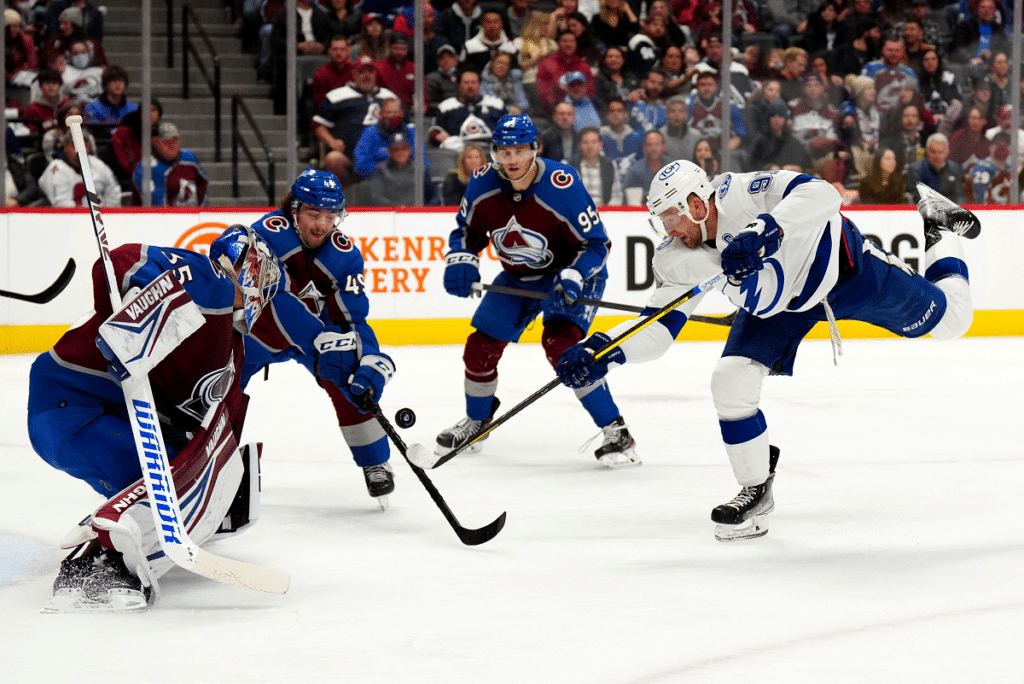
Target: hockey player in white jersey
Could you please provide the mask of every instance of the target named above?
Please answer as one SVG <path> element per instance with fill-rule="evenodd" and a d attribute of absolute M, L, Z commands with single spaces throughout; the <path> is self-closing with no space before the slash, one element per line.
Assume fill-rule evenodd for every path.
<path fill-rule="evenodd" d="M 926 242 L 923 277 L 864 237 L 853 223 L 839 213 L 842 198 L 832 186 L 821 179 L 789 171 L 724 174 L 710 182 L 701 168 L 688 161 L 676 161 L 662 168 L 652 182 L 647 202 L 653 221 L 667 237 L 652 261 L 658 285 L 643 315 L 654 312 L 721 271 L 728 277 L 720 289 L 740 310 L 712 376 L 711 389 L 725 447 L 741 491 L 733 500 L 715 508 L 711 514 L 719 541 L 757 537 L 767 534 L 767 516 L 774 508 L 772 486 L 780 450 L 769 443 L 767 419 L 759 408 L 762 381 L 768 375 L 791 375 L 799 343 L 818 321 L 829 321 L 834 348 L 841 351 L 836 319 L 865 321 L 905 337 L 956 338 L 966 333 L 973 319 L 973 308 L 961 238 L 976 238 L 982 226 L 974 214 L 919 184 Z M 564 384 L 577 388 L 600 380 L 612 366 L 657 359 L 665 353 L 703 296 L 698 295 L 595 360 L 594 353 L 636 322 L 624 322 L 606 334 L 596 333 L 563 353 L 556 371 Z"/>

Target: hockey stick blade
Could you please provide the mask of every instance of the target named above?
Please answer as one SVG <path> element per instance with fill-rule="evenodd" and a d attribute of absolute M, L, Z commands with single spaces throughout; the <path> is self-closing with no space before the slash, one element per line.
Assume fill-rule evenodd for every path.
<path fill-rule="evenodd" d="M 594 358 L 599 359 L 624 342 L 663 317 L 690 299 L 706 292 L 718 285 L 725 277 L 724 272 L 719 272 L 681 295 L 660 309 L 644 318 L 609 342 L 605 347 L 594 353 Z M 447 462 L 467 449 L 473 444 L 483 439 L 499 426 L 503 424 L 540 398 L 561 384 L 560 379 L 556 378 L 535 392 L 501 416 L 497 418 L 486 428 L 458 447 L 440 457 L 431 468 L 435 469 Z"/>
<path fill-rule="evenodd" d="M 541 300 L 547 299 L 552 295 L 542 292 L 491 284 L 476 283 L 473 289 L 477 289 Z M 580 304 L 635 313 L 643 313 L 646 308 L 637 306 L 582 297 L 575 300 Z M 736 311 L 726 316 L 711 316 L 695 314 L 688 317 L 689 321 L 725 326 L 731 326 L 736 317 Z"/>
<path fill-rule="evenodd" d="M 424 470 L 415 464 L 408 456 L 408 448 L 389 420 L 385 417 L 378 404 L 374 403 L 371 408 L 371 412 L 390 438 L 418 478 L 430 497 L 453 529 L 462 543 L 469 546 L 476 546 L 491 540 L 500 533 L 506 523 L 506 512 L 502 512 L 495 520 L 482 528 L 472 529 L 462 526 L 450 509 L 440 493 L 426 474 Z"/>
<path fill-rule="evenodd" d="M 0 290 L 0 297 L 5 297 L 37 304 L 42 304 L 47 303 L 57 297 L 69 285 L 76 270 L 76 265 L 74 259 L 69 259 L 64 269 L 52 285 L 37 294 L 29 295 Z"/>

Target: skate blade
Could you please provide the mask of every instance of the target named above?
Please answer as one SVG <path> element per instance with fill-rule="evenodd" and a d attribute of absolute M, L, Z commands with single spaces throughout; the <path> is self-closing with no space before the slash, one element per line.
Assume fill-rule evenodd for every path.
<path fill-rule="evenodd" d="M 140 613 L 148 611 L 148 604 L 143 594 L 133 591 L 115 593 L 111 592 L 102 600 L 93 600 L 83 596 L 80 592 L 72 593 L 60 593 L 54 596 L 46 606 L 40 611 L 44 614 L 105 613 Z"/>
<path fill-rule="evenodd" d="M 472 454 L 480 452 L 482 449 L 482 444 L 477 442 L 462 451 L 461 454 Z M 446 447 L 439 444 L 435 446 L 434 454 L 438 456 L 443 456 L 453 451 L 453 448 Z"/>
<path fill-rule="evenodd" d="M 768 526 L 767 515 L 758 515 L 738 525 L 733 525 L 717 524 L 715 528 L 715 536 L 718 541 L 724 542 L 757 538 L 766 535 L 768 531 Z"/>
<path fill-rule="evenodd" d="M 383 495 L 374 498 L 376 502 L 382 511 L 387 511 L 389 504 L 388 495 Z"/>
<path fill-rule="evenodd" d="M 597 459 L 602 466 L 609 469 L 617 469 L 642 465 L 642 462 L 631 449 L 626 452 L 622 452 L 610 454 L 605 454 Z"/>

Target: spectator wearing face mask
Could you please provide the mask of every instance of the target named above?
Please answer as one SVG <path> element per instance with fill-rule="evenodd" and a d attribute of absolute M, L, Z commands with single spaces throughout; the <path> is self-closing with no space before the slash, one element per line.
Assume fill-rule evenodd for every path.
<path fill-rule="evenodd" d="M 388 147 L 396 134 L 402 133 L 406 135 L 405 139 L 413 150 L 415 149 L 415 132 L 414 127 L 406 123 L 399 98 L 391 97 L 382 102 L 377 125 L 368 127 L 363 131 L 356 146 L 354 155 L 355 171 L 361 178 L 368 178 L 379 163 L 388 159 Z M 415 157 L 414 151 L 410 156 Z"/>
<path fill-rule="evenodd" d="M 45 42 L 40 53 L 43 62 L 49 63 L 53 56 L 58 53 L 63 54 L 69 65 L 82 69 L 92 66 L 103 66 L 107 65 L 107 59 L 103 48 L 99 41 L 89 36 L 83 28 L 83 15 L 82 10 L 76 7 L 69 7 L 60 13 L 57 33 Z M 72 46 L 79 42 L 85 43 L 86 49 L 84 53 L 80 51 L 76 52 L 72 50 Z"/>

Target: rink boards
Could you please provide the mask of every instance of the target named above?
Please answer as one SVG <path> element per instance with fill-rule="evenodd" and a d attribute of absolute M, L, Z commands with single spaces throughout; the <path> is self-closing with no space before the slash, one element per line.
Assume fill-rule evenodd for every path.
<path fill-rule="evenodd" d="M 430 344 L 462 344 L 470 331 L 469 320 L 479 300 L 449 297 L 443 290 L 443 258 L 449 233 L 455 226 L 455 208 L 352 210 L 342 228 L 365 256 L 365 287 L 371 301 L 371 321 L 383 345 Z M 7 210 L 0 215 L 0 289 L 31 295 L 45 289 L 55 280 L 70 257 L 79 266 L 67 290 L 43 306 L 0 297 L 0 353 L 42 352 L 91 307 L 90 271 L 97 257 L 96 239 L 86 210 Z M 1017 208 L 988 209 L 972 207 L 980 215 L 984 229 L 979 239 L 965 243 L 976 313 L 970 336 L 1024 336 L 1024 265 L 1024 231 Z M 232 223 L 250 224 L 267 212 L 227 208 L 201 210 L 108 209 L 103 214 L 111 246 L 132 242 L 182 247 L 205 252 L 213 239 Z M 630 208 L 607 208 L 600 212 L 613 243 L 605 301 L 642 306 L 654 289 L 650 260 L 659 241 L 648 225 L 646 211 Z M 865 234 L 877 237 L 883 246 L 917 269 L 922 261 L 924 245 L 920 218 L 914 207 L 898 208 L 850 208 L 843 211 Z M 679 340 L 724 340 L 727 328 L 695 323 L 685 327 Z M 889 337 L 888 332 L 855 322 L 840 322 L 843 337 Z M 697 311 L 722 315 L 732 308 L 722 295 L 710 293 Z M 488 250 L 481 257 L 482 277 L 488 283 L 501 268 L 493 253 Z M 603 330 L 626 318 L 611 310 L 601 310 L 593 328 Z M 523 342 L 539 342 L 540 326 L 535 325 L 523 335 Z M 828 338 L 827 328 L 819 325 L 810 337 Z"/>

